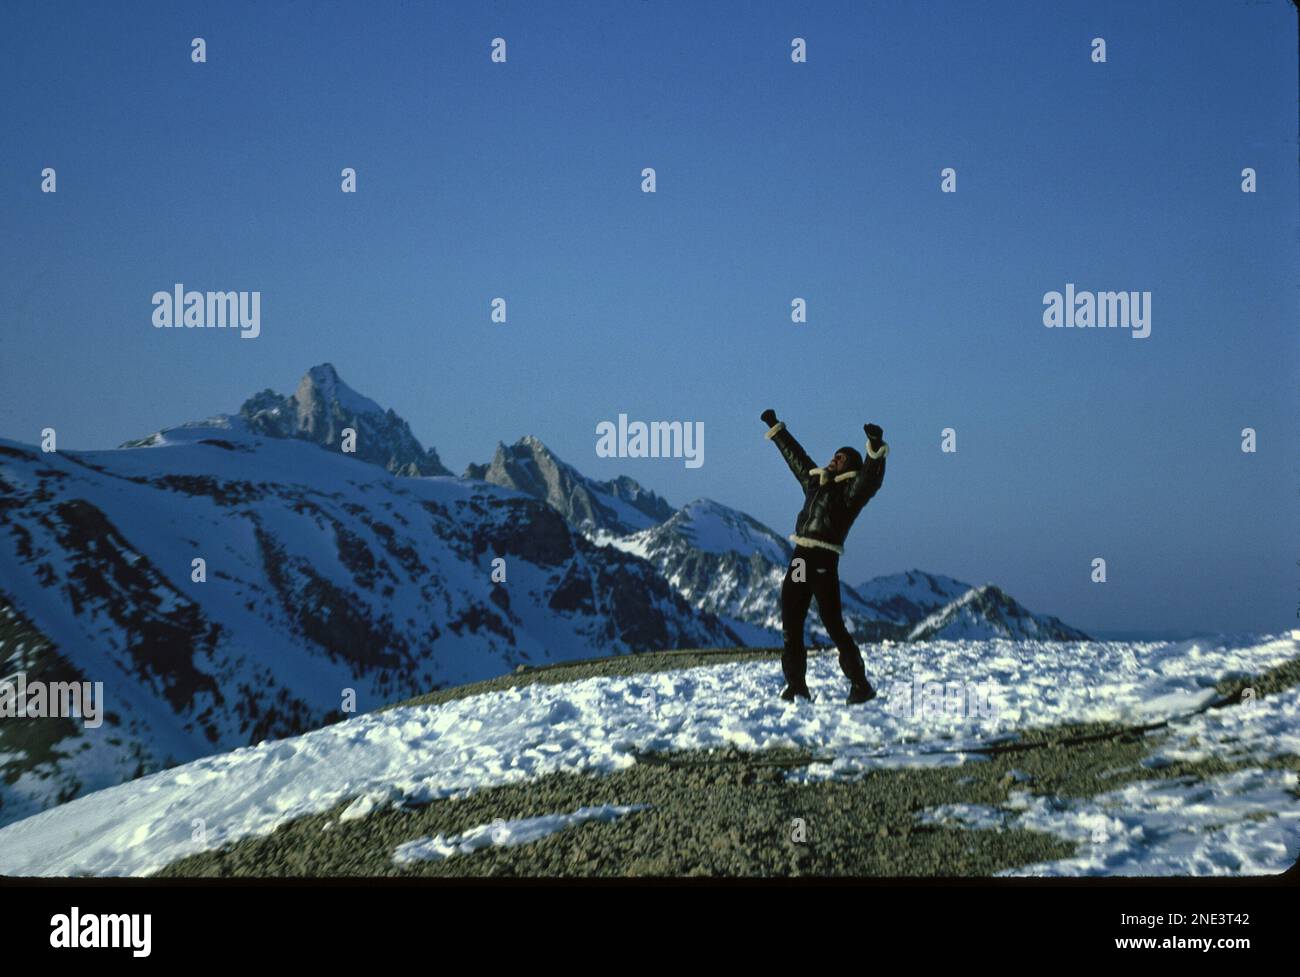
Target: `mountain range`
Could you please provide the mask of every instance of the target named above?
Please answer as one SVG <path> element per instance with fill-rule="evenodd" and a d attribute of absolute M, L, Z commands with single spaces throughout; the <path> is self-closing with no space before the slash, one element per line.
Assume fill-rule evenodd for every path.
<path fill-rule="evenodd" d="M 497 447 L 492 460 L 455 478 L 397 415 L 349 388 L 329 363 L 310 369 L 290 397 L 263 390 L 232 413 L 167 429 L 108 451 L 50 452 L 0 438 L 0 669 L 33 681 L 103 681 L 107 703 L 103 727 L 88 731 L 72 720 L 0 723 L 0 825 L 73 797 L 191 759 L 303 731 L 409 696 L 546 662 L 668 648 L 779 644 L 779 588 L 792 549 L 781 536 L 744 513 L 704 498 L 677 509 L 628 477 L 596 482 L 559 459 L 535 436 Z M 844 587 L 845 622 L 865 641 L 997 637 L 1073 640 L 1085 636 L 1055 619 L 1029 613 L 1000 590 L 915 571 Z M 349 432 L 356 450 L 342 450 Z"/>
<path fill-rule="evenodd" d="M 500 444 L 490 465 L 470 465 L 464 477 L 479 478 L 548 503 L 594 542 L 619 549 L 648 561 L 694 607 L 716 615 L 751 645 L 780 644 L 780 585 L 793 550 L 785 538 L 745 513 L 708 499 L 697 499 L 674 511 L 665 501 L 626 477 L 612 482 L 593 482 L 556 457 L 538 438 L 528 436 L 509 447 Z M 1088 636 L 1054 618 L 1031 613 L 991 583 L 979 587 L 945 576 L 913 570 L 841 588 L 845 622 L 860 640 L 928 640 L 952 638 L 1028 638 L 1052 640 L 1083 640 Z M 826 638 L 814 613 L 809 628 L 815 637 Z"/>

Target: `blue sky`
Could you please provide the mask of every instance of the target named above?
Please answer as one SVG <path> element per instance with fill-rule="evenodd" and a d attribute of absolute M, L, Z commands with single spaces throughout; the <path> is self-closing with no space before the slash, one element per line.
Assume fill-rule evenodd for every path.
<path fill-rule="evenodd" d="M 238 405 L 262 387 L 289 392 L 308 366 L 330 360 L 353 387 L 398 411 L 454 471 L 529 432 L 593 477 L 627 473 L 679 504 L 707 495 L 791 532 L 800 497 L 756 417 L 773 406 L 819 461 L 876 420 L 892 443 L 887 483 L 854 528 L 842 569 L 850 581 L 914 566 L 1003 587 L 1024 603 L 1086 629 L 1258 630 L 1293 626 L 1297 604 L 1297 228 L 1295 15 L 1290 3 L 729 3 L 616 0 L 600 3 L 7 4 L 0 16 L 0 76 L 7 99 L 0 148 L 0 307 L 5 310 L 0 435 L 31 443 L 53 425 L 64 448 L 101 447 Z M 174 285 L 262 291 L 262 336 L 153 330 L 150 296 Z M 1082 289 L 1152 291 L 1152 335 L 1043 329 L 1041 296 L 1070 282 Z M 704 421 L 705 461 L 597 458 L 595 425 L 622 412 L 635 419 Z M 487 321 L 493 296 L 509 302 L 508 324 Z M 939 193 L 939 170 L 957 168 L 958 193 Z M 340 193 L 342 167 L 356 167 L 359 193 Z M 808 64 L 790 63 L 793 36 L 807 38 Z M 44 166 L 57 168 L 58 193 L 38 192 Z M 790 323 L 790 300 L 807 299 L 809 323 Z M 1239 192 L 1244 166 L 1258 170 L 1258 193 Z M 1240 430 L 1256 427 L 1260 450 L 1241 453 Z M 208 63 L 190 63 L 193 36 L 207 39 Z M 957 454 L 939 452 L 942 428 L 957 429 Z M 658 193 L 639 192 L 644 166 L 657 169 Z M 494 36 L 508 41 L 507 64 L 488 60 Z M 1108 583 L 1089 581 L 1094 556 L 1108 560 Z M 1107 39 L 1107 64 L 1089 60 L 1092 37 Z"/>

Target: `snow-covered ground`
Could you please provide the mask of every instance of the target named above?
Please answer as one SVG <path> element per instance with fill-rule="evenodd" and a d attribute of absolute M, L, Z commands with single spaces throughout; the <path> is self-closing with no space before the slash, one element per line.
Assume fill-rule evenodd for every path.
<path fill-rule="evenodd" d="M 1134 875 L 1159 876 L 1275 874 L 1293 865 L 1300 856 L 1300 799 L 1297 774 L 1289 770 L 1247 769 L 1203 780 L 1184 778 L 1139 781 L 1089 799 L 1064 801 L 1013 790 L 1007 804 L 999 808 L 977 805 L 947 805 L 921 813 L 922 822 L 978 828 L 1034 830 L 1073 841 L 1082 846 L 1074 857 L 1060 861 L 1023 866 L 1001 875 Z M 1174 719 L 1167 728 L 1168 737 L 1145 762 L 1149 767 L 1214 758 L 1226 761 L 1262 762 L 1272 757 L 1300 754 L 1300 689 L 1293 688 L 1230 708 L 1208 711 Z"/>
<path fill-rule="evenodd" d="M 947 805 L 921 813 L 921 823 L 989 830 L 1021 829 L 1046 833 L 1081 845 L 1077 855 L 1063 860 L 1023 866 L 998 874 L 1012 876 L 1087 876 L 1110 875 L 1170 876 L 1254 875 L 1278 874 L 1294 864 L 1300 851 L 1300 798 L 1296 795 L 1297 775 L 1291 771 L 1249 769 L 1197 782 L 1188 778 L 1140 781 L 1093 798 L 1064 800 L 1014 791 L 1004 808 L 976 805 Z"/>
<path fill-rule="evenodd" d="M 1294 692 L 1265 698 L 1251 705 L 1194 717 L 1222 677 L 1259 673 L 1300 655 L 1300 634 L 1168 643 L 963 641 L 871 646 L 867 667 L 883 696 L 867 707 L 844 707 L 844 684 L 833 655 L 814 655 L 809 668 L 815 703 L 786 704 L 776 697 L 781 681 L 777 663 L 743 662 L 649 674 L 527 686 L 444 703 L 369 714 L 303 735 L 207 758 L 92 794 L 0 829 L 0 875 L 147 875 L 183 856 L 217 847 L 352 799 L 348 817 L 361 817 L 380 805 L 455 796 L 493 785 L 526 781 L 559 771 L 610 772 L 633 765 L 638 752 L 735 746 L 748 751 L 793 745 L 825 758 L 799 775 L 811 779 L 853 776 L 874 766 L 972 762 L 971 747 L 1033 727 L 1084 721 L 1148 722 L 1179 716 L 1174 739 L 1161 753 L 1169 758 L 1206 751 L 1225 756 L 1262 758 L 1296 751 L 1300 725 Z M 1250 771 L 1194 785 L 1165 782 L 1133 785 L 1114 798 L 1093 798 L 1072 814 L 1031 798 L 1022 812 L 956 810 L 936 814 L 951 820 L 1016 819 L 1068 837 L 1113 808 L 1120 823 L 1094 855 L 1025 870 L 1041 873 L 1084 871 L 1282 871 L 1300 852 L 1293 774 Z M 901 709 L 903 686 L 915 690 L 914 679 L 977 692 L 981 707 L 962 716 L 918 702 Z M 1201 833 L 1169 844 L 1182 811 L 1204 810 Z"/>

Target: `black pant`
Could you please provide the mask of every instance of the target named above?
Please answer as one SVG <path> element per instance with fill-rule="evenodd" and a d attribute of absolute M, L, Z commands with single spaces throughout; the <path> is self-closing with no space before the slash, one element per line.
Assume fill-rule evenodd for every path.
<path fill-rule="evenodd" d="M 796 690 L 805 688 L 807 653 L 804 641 L 804 626 L 811 601 L 815 596 L 822 622 L 839 652 L 839 665 L 852 684 L 866 683 L 865 670 L 861 654 L 843 622 L 838 571 L 838 554 L 827 550 L 797 547 L 782 586 L 781 599 L 783 642 L 782 668 L 787 683 Z M 802 572 L 795 576 L 802 559 Z"/>

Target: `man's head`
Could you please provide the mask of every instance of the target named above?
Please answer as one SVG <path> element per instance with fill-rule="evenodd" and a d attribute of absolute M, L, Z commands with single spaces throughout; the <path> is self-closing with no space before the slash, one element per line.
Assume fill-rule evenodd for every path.
<path fill-rule="evenodd" d="M 848 471 L 856 471 L 862 467 L 862 457 L 854 448 L 846 446 L 837 450 L 832 461 L 825 466 L 825 470 L 833 475 Z"/>

